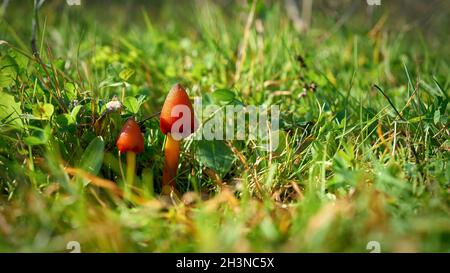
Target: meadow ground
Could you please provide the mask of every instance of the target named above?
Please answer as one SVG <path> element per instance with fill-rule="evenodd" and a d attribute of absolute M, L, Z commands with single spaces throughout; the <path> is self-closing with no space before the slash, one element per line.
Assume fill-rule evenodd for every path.
<path fill-rule="evenodd" d="M 311 27 L 304 31 L 282 1 L 235 2 L 223 1 L 148 2 L 142 1 L 98 1 L 70 7 L 63 1 L 46 1 L 35 14 L 31 1 L 12 1 L 1 9 L 0 35 L 0 252 L 65 252 L 69 241 L 78 241 L 83 252 L 263 252 L 368 252 L 368 242 L 375 241 L 383 251 L 450 252 L 449 87 L 450 83 L 449 50 L 449 4 L 445 1 L 432 1 L 425 5 L 417 1 L 407 5 L 387 3 L 370 8 L 362 1 L 349 2 L 321 1 L 313 6 Z M 143 122 L 145 148 L 137 158 L 136 181 L 132 200 L 124 201 L 121 194 L 124 182 L 117 149 L 115 143 L 120 127 L 132 115 L 139 121 L 160 111 L 170 87 L 177 81 L 185 85 L 191 98 L 198 97 L 224 105 L 280 105 L 280 144 L 274 152 L 262 151 L 252 140 L 208 141 L 183 140 L 176 182 L 182 199 L 161 197 L 164 135 L 160 132 L 158 117 Z M 125 105 L 122 113 L 105 113 L 105 105 L 116 96 Z M 32 23 L 37 17 L 35 49 L 40 53 L 34 57 L 31 45 Z"/>

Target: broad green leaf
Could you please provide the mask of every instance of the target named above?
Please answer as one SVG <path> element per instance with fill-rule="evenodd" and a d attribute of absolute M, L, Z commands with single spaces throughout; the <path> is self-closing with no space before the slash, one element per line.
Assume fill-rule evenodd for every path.
<path fill-rule="evenodd" d="M 27 58 L 23 55 L 13 50 L 7 50 L 0 53 L 0 89 L 8 87 L 12 85 L 17 76 L 25 70 L 28 62 Z"/>
<path fill-rule="evenodd" d="M 32 146 L 37 145 L 45 144 L 45 141 L 44 141 L 38 137 L 34 136 L 29 136 L 24 138 L 24 142 L 28 145 Z"/>
<path fill-rule="evenodd" d="M 84 170 L 92 174 L 97 175 L 102 165 L 104 154 L 104 148 L 105 146 L 103 138 L 99 136 L 93 139 L 87 147 L 82 155 L 79 163 L 79 167 Z"/>
<path fill-rule="evenodd" d="M 21 106 L 20 102 L 16 102 L 13 96 L 7 93 L 3 92 L 0 91 L 0 121 L 3 123 L 11 125 L 11 126 L 21 128 L 23 125 L 21 118 L 20 118 L 22 114 Z"/>
<path fill-rule="evenodd" d="M 69 114 L 60 114 L 55 117 L 55 121 L 57 124 L 58 128 L 60 132 L 68 132 L 72 133 L 75 132 L 76 128 L 75 124 L 76 122 L 73 117 Z"/>
<path fill-rule="evenodd" d="M 33 134 L 24 138 L 24 142 L 28 145 L 32 146 L 37 145 L 42 145 L 47 144 L 48 141 L 51 133 L 51 131 L 50 127 L 46 127 L 45 129 L 29 126 L 28 128 L 34 130 Z"/>
<path fill-rule="evenodd" d="M 76 84 L 75 84 L 71 82 L 66 82 L 64 86 L 65 92 L 66 90 L 65 94 L 69 100 L 75 100 L 77 97 L 77 89 Z"/>
<path fill-rule="evenodd" d="M 227 104 L 231 102 L 235 99 L 235 95 L 231 90 L 225 89 L 219 89 L 210 94 L 212 101 L 217 104 Z"/>
<path fill-rule="evenodd" d="M 123 69 L 119 74 L 120 79 L 122 79 L 124 81 L 128 81 L 134 74 L 135 73 L 134 70 L 127 68 Z"/>
<path fill-rule="evenodd" d="M 71 112 L 71 117 L 74 119 L 72 120 L 76 120 L 77 116 L 79 112 L 82 107 L 82 105 L 78 105 L 74 107 Z"/>
<path fill-rule="evenodd" d="M 219 175 L 223 177 L 230 169 L 234 160 L 234 155 L 229 147 L 225 143 L 224 141 L 218 140 L 210 140 L 212 141 L 204 140 L 199 140 L 196 153 L 199 161 L 204 165 L 216 171 Z"/>
<path fill-rule="evenodd" d="M 132 114 L 137 114 L 139 110 L 145 99 L 145 96 L 140 96 L 139 99 L 138 99 L 134 97 L 126 97 L 123 103 L 123 104 L 129 112 L 134 113 Z"/>
<path fill-rule="evenodd" d="M 10 56 L 6 55 L 7 56 L 3 56 L 0 60 L 0 89 L 7 87 L 9 87 L 14 81 L 17 75 L 16 69 L 16 65 L 14 61 Z"/>
<path fill-rule="evenodd" d="M 33 109 L 33 114 L 36 118 L 44 120 L 46 120 L 50 119 L 54 112 L 54 106 L 51 104 L 45 103 L 47 104 L 39 104 L 34 106 Z"/>
<path fill-rule="evenodd" d="M 54 111 L 54 106 L 51 104 L 44 104 L 44 107 L 43 105 L 45 115 L 49 118 L 53 115 Z"/>
<path fill-rule="evenodd" d="M 134 114 L 138 112 L 138 100 L 134 97 L 126 97 L 123 103 L 127 110 Z"/>

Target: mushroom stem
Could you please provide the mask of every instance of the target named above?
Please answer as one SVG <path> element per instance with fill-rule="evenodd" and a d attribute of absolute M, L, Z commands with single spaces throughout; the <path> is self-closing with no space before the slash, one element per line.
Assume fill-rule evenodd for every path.
<path fill-rule="evenodd" d="M 172 137 L 168 132 L 164 150 L 165 156 L 165 162 L 163 172 L 162 194 L 168 194 L 174 189 L 175 185 L 175 179 L 177 172 L 178 163 L 180 154 L 180 142 L 176 140 Z"/>
<path fill-rule="evenodd" d="M 127 161 L 126 179 L 125 186 L 125 190 L 124 195 L 125 193 L 125 199 L 129 199 L 130 196 L 131 198 L 131 191 L 134 184 L 135 177 L 136 157 L 136 153 L 132 151 L 128 151 L 126 155 Z"/>

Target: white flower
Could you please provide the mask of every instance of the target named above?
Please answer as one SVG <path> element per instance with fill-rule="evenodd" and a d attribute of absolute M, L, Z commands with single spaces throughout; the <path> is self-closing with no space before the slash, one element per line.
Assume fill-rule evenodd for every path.
<path fill-rule="evenodd" d="M 66 0 L 67 4 L 71 6 L 76 5 L 81 5 L 81 0 Z"/>
<path fill-rule="evenodd" d="M 114 99 L 112 100 L 106 104 L 106 108 L 108 112 L 113 112 L 120 111 L 122 108 L 122 104 L 119 102 L 121 101 L 115 100 Z"/>

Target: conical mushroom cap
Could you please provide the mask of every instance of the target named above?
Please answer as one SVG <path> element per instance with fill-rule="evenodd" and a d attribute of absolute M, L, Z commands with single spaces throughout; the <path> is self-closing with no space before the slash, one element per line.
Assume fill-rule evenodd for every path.
<path fill-rule="evenodd" d="M 170 133 L 173 135 L 175 134 L 182 138 L 186 137 L 193 133 L 196 129 L 197 124 L 194 113 L 193 107 L 185 90 L 180 84 L 177 84 L 172 87 L 167 96 L 161 111 L 160 118 L 160 127 L 161 131 L 165 134 Z M 187 124 L 189 126 L 183 126 Z"/>
<path fill-rule="evenodd" d="M 137 153 L 141 153 L 144 149 L 144 139 L 139 126 L 133 118 L 129 118 L 123 126 L 116 143 L 117 148 L 119 149 L 121 153 L 125 153 L 131 151 Z"/>

